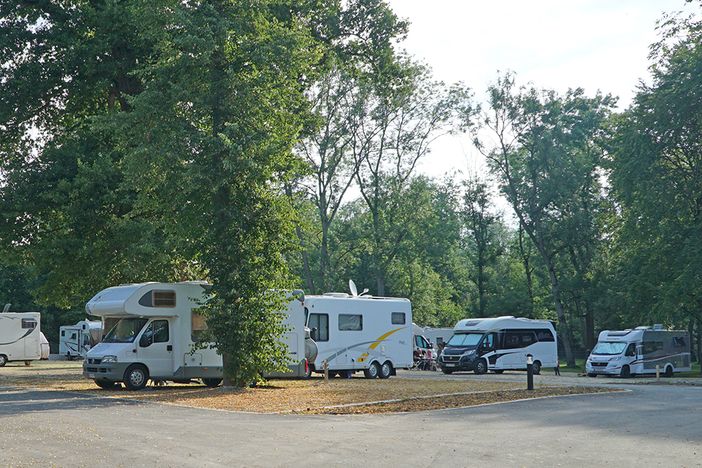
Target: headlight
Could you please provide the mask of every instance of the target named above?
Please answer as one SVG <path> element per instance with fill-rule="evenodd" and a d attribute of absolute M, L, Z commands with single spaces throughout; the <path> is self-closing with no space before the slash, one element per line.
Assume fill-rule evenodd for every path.
<path fill-rule="evenodd" d="M 113 355 L 107 355 L 103 357 L 101 362 L 104 363 L 116 363 L 117 361 L 117 356 Z"/>

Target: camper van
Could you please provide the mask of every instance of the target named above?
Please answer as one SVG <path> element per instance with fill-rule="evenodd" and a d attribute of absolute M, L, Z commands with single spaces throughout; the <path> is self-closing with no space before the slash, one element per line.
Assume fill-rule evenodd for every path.
<path fill-rule="evenodd" d="M 477 374 L 484 374 L 489 370 L 500 374 L 505 370 L 526 370 L 527 355 L 533 356 L 533 372 L 538 375 L 542 367 L 555 367 L 557 362 L 557 336 L 552 324 L 547 321 L 505 316 L 494 318 L 481 318 L 465 319 L 458 322 L 454 328 L 453 335 L 446 344 L 439 358 L 440 367 L 446 375 L 458 371 L 473 371 Z"/>
<path fill-rule="evenodd" d="M 667 377 L 672 377 L 675 372 L 685 372 L 691 370 L 690 357 L 690 340 L 688 331 L 672 331 L 664 330 L 661 324 L 652 327 L 644 326 L 621 331 L 602 331 L 599 335 L 597 344 L 593 349 L 586 362 L 586 372 L 588 376 L 593 377 L 600 375 L 618 375 L 622 377 L 629 377 L 635 375 L 656 374 L 656 368 Z"/>
<path fill-rule="evenodd" d="M 396 369 L 411 368 L 413 364 L 413 329 L 411 304 L 409 299 L 366 296 L 354 294 L 356 287 L 352 287 L 352 294 L 340 293 L 328 293 L 317 296 L 307 296 L 304 301 L 305 312 L 308 316 L 307 324 L 311 331 L 312 339 L 316 342 L 318 353 L 314 365 L 315 372 L 323 372 L 325 363 L 330 373 L 346 378 L 351 377 L 355 372 L 362 371 L 366 378 L 387 378 L 395 374 Z"/>
<path fill-rule="evenodd" d="M 83 320 L 73 325 L 61 326 L 59 329 L 59 354 L 70 360 L 77 358 L 84 358 L 88 351 L 95 345 L 100 342 L 102 333 L 102 321 L 93 321 Z"/>
<path fill-rule="evenodd" d="M 42 359 L 43 354 L 48 354 L 48 342 L 41 332 L 40 327 L 40 313 L 35 312 L 19 313 L 11 313 L 0 313 L 0 367 L 4 366 L 7 362 L 16 361 L 23 361 L 28 365 L 30 361 Z"/>
<path fill-rule="evenodd" d="M 209 286 L 206 282 L 193 281 L 177 283 L 151 283 L 129 284 L 105 289 L 93 297 L 86 305 L 86 312 L 90 315 L 101 317 L 105 334 L 101 342 L 88 351 L 83 366 L 84 376 L 95 381 L 101 388 L 111 388 L 121 381 L 128 389 L 135 390 L 143 388 L 150 380 L 185 382 L 200 378 L 207 386 L 218 386 L 222 380 L 222 357 L 213 346 L 201 346 L 199 338 L 206 328 L 204 317 L 196 311 L 206 299 Z M 289 302 L 284 321 L 289 330 L 284 337 L 289 353 L 291 375 L 305 375 L 310 369 L 305 354 L 305 318 L 301 296 Z"/>

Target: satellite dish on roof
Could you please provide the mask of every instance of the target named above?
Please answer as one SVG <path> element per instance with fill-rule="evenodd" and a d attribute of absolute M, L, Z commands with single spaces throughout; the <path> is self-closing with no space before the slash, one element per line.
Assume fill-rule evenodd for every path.
<path fill-rule="evenodd" d="M 349 288 L 352 296 L 354 297 L 358 296 L 358 293 L 357 288 L 353 280 L 351 279 L 349 279 Z"/>

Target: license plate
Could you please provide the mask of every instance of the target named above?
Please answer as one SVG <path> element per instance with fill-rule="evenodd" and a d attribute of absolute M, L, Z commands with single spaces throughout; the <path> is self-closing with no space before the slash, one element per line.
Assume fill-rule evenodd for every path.
<path fill-rule="evenodd" d="M 444 366 L 447 367 L 455 367 L 456 365 L 452 363 L 445 363 Z"/>

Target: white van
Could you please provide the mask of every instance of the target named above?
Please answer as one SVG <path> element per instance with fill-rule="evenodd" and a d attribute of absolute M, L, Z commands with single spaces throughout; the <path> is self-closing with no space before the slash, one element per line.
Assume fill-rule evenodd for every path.
<path fill-rule="evenodd" d="M 204 317 L 197 312 L 197 308 L 206 300 L 209 286 L 206 282 L 194 281 L 177 283 L 149 283 L 131 284 L 108 288 L 100 292 L 86 304 L 87 314 L 101 317 L 106 334 L 101 342 L 88 351 L 83 366 L 84 376 L 95 381 L 101 388 L 111 388 L 121 381 L 128 388 L 134 390 L 143 388 L 149 379 L 183 382 L 199 379 L 209 386 L 218 386 L 222 380 L 222 357 L 213 346 L 198 347 L 199 337 L 206 328 Z M 289 352 L 291 375 L 304 375 L 310 371 L 305 356 L 304 310 L 300 299 L 290 301 L 284 322 L 291 330 L 284 336 Z"/>
<path fill-rule="evenodd" d="M 59 331 L 59 354 L 70 360 L 77 358 L 85 358 L 87 352 L 101 340 L 102 330 L 102 321 L 93 321 L 83 320 L 73 325 L 60 326 Z"/>
<path fill-rule="evenodd" d="M 308 315 L 307 325 L 318 348 L 318 354 L 313 366 L 316 372 L 323 372 L 325 361 L 330 373 L 344 377 L 351 377 L 356 371 L 363 371 L 366 378 L 387 378 L 395 374 L 396 369 L 411 368 L 413 364 L 413 329 L 411 304 L 408 299 L 350 295 L 343 293 L 327 293 L 320 296 L 306 296 L 304 302 L 305 311 Z"/>
<path fill-rule="evenodd" d="M 439 364 L 445 374 L 450 374 L 457 371 L 473 370 L 477 375 L 485 373 L 489 370 L 500 374 L 505 370 L 526 370 L 527 355 L 533 355 L 533 372 L 538 375 L 543 367 L 555 367 L 557 362 L 557 338 L 555 330 L 549 321 L 504 316 L 495 318 L 481 318 L 465 319 L 458 322 L 454 328 L 454 334 L 446 344 L 439 358 Z"/>
<path fill-rule="evenodd" d="M 602 331 L 599 335 L 597 344 L 593 349 L 586 362 L 586 372 L 588 376 L 593 377 L 600 375 L 618 375 L 625 378 L 635 375 L 655 375 L 656 367 L 667 377 L 672 377 L 675 372 L 686 372 L 691 370 L 690 357 L 690 340 L 688 331 L 672 331 L 664 330 L 661 324 L 651 327 L 645 326 L 619 331 Z"/>
<path fill-rule="evenodd" d="M 30 361 L 42 359 L 43 352 L 47 347 L 46 345 L 42 346 L 42 342 L 48 344 L 40 329 L 40 313 L 36 312 L 16 313 L 5 312 L 7 313 L 0 313 L 0 367 L 4 366 L 7 362 L 16 361 L 23 361 L 28 365 Z"/>

